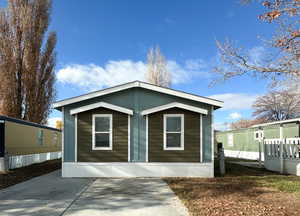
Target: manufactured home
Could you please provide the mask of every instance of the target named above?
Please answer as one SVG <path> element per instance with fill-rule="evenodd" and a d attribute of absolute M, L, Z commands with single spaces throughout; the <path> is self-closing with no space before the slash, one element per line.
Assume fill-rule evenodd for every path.
<path fill-rule="evenodd" d="M 249 128 L 234 130 L 225 131 L 221 132 L 221 131 L 216 132 L 216 141 L 223 144 L 225 156 L 230 157 L 242 158 L 247 159 L 259 160 L 260 156 L 263 161 L 264 159 L 264 149 L 262 145 L 262 139 L 277 139 L 292 138 L 296 138 L 300 137 L 300 126 L 299 128 L 300 118 L 295 118 L 297 119 L 293 119 L 282 121 L 278 121 L 262 124 L 258 124 L 253 126 Z"/>
<path fill-rule="evenodd" d="M 132 82 L 56 102 L 53 106 L 63 113 L 63 149 L 62 176 L 67 177 L 160 177 L 165 176 L 214 177 L 213 154 L 213 111 L 223 106 L 223 102 L 209 98 L 137 81 Z"/>
<path fill-rule="evenodd" d="M 56 159 L 61 157 L 61 131 L 57 129 L 34 123 L 17 119 L 4 116 L 0 116 L 0 171 L 26 166 L 35 163 L 39 163 L 47 160 Z"/>

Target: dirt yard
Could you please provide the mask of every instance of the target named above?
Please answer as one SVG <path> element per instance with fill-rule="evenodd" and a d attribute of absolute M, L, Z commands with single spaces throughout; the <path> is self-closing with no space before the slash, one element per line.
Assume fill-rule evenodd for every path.
<path fill-rule="evenodd" d="M 260 169 L 247 168 L 239 165 L 226 163 L 227 176 L 223 177 L 217 177 L 212 179 L 190 178 L 169 178 L 165 179 L 173 190 L 185 204 L 189 210 L 191 215 L 224 216 L 238 215 L 249 216 L 255 215 L 259 216 L 296 215 L 300 215 L 300 177 L 280 175 Z"/>
<path fill-rule="evenodd" d="M 5 173 L 0 173 L 0 189 L 2 189 L 13 185 L 30 179 L 41 175 L 46 174 L 61 168 L 61 160 L 50 160 L 52 161 L 47 161 L 42 163 L 30 165 L 30 166 L 14 169 L 9 171 Z"/>

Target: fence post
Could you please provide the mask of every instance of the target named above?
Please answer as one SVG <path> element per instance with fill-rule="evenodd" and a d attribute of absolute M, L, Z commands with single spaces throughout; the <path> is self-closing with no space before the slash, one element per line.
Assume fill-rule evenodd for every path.
<path fill-rule="evenodd" d="M 280 173 L 283 174 L 284 172 L 284 167 L 283 152 L 283 144 L 284 144 L 286 140 L 285 139 L 281 139 L 280 142 Z"/>

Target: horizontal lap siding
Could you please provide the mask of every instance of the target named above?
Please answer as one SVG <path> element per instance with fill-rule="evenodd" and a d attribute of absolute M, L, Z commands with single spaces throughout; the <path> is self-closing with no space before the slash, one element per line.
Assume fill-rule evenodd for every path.
<path fill-rule="evenodd" d="M 149 162 L 200 162 L 200 114 L 176 108 L 164 111 L 149 115 L 148 124 L 148 142 Z M 184 150 L 163 150 L 163 114 L 184 114 Z"/>
<path fill-rule="evenodd" d="M 99 108 L 94 110 L 81 113 L 78 114 L 78 118 L 77 123 L 78 127 L 77 134 L 77 161 L 80 162 L 128 162 L 128 115 L 114 111 L 102 108 Z M 92 150 L 92 114 L 113 114 L 113 135 L 112 146 L 113 150 Z"/>

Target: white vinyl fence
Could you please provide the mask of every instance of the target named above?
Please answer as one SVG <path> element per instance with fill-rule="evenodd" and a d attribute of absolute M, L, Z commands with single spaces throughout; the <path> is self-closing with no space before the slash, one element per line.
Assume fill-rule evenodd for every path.
<path fill-rule="evenodd" d="M 265 139 L 263 140 L 264 146 L 264 156 L 265 160 L 264 165 L 265 163 L 265 168 L 274 171 L 278 171 L 282 173 L 292 174 L 300 176 L 300 138 L 286 138 L 284 139 Z"/>

